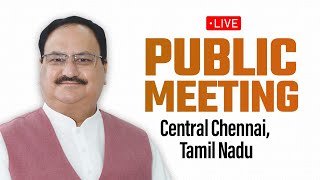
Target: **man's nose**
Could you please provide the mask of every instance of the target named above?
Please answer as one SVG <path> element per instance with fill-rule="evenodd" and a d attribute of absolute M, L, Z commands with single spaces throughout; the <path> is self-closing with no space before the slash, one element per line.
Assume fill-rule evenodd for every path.
<path fill-rule="evenodd" d="M 69 58 L 66 62 L 65 62 L 63 71 L 63 75 L 65 75 L 69 77 L 71 77 L 78 76 L 80 72 L 79 71 L 75 63 Z"/>

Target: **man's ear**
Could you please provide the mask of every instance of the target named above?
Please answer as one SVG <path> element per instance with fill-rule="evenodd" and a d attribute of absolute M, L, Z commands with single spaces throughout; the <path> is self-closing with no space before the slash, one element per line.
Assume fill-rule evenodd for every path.
<path fill-rule="evenodd" d="M 43 60 L 40 56 L 39 61 L 39 68 L 41 68 L 43 64 Z"/>
<path fill-rule="evenodd" d="M 107 71 L 107 63 L 108 65 L 107 60 L 104 60 L 105 64 L 104 62 L 103 66 L 105 74 Z"/>

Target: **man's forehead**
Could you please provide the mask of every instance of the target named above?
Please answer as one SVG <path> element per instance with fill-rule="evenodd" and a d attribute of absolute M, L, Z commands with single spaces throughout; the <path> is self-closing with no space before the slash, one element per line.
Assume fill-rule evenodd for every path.
<path fill-rule="evenodd" d="M 60 27 L 59 27 L 52 32 L 50 34 L 45 44 L 45 51 L 50 50 L 65 50 L 71 48 L 78 48 L 82 49 L 81 51 L 99 50 L 99 45 L 97 40 L 92 30 L 88 27 L 84 25 L 78 24 L 66 24 Z M 55 48 L 59 48 L 60 49 L 55 49 Z"/>
<path fill-rule="evenodd" d="M 50 38 L 57 37 L 64 35 L 71 35 L 71 37 L 77 35 L 81 37 L 82 36 L 84 37 L 95 38 L 95 36 L 92 30 L 88 27 L 84 25 L 80 24 L 76 24 L 72 23 L 73 24 L 66 24 L 61 26 L 57 28 L 49 34 L 48 39 L 49 40 Z"/>

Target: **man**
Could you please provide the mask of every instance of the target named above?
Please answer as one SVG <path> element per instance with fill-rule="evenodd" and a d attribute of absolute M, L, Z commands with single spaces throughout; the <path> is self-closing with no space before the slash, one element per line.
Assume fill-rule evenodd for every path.
<path fill-rule="evenodd" d="M 41 56 L 40 77 L 41 90 L 44 101 L 43 107 L 13 120 L 0 126 L 0 179 L 30 179 L 35 180 L 70 179 L 147 180 L 164 180 L 169 179 L 158 152 L 154 145 L 150 142 L 146 133 L 140 129 L 109 114 L 97 108 L 97 102 L 104 85 L 107 67 L 106 54 L 106 40 L 104 31 L 101 27 L 89 20 L 75 16 L 71 16 L 64 19 L 58 19 L 49 24 L 40 34 L 39 47 Z"/>

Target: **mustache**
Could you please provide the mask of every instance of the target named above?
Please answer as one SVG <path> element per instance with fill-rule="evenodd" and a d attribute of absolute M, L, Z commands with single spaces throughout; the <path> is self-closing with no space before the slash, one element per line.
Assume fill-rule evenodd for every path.
<path fill-rule="evenodd" d="M 77 76 L 70 77 L 63 75 L 65 76 L 62 76 L 55 80 L 56 85 L 57 84 L 61 84 L 65 81 L 71 81 L 76 82 L 80 84 L 85 85 L 89 82 L 88 81 L 77 77 Z"/>

